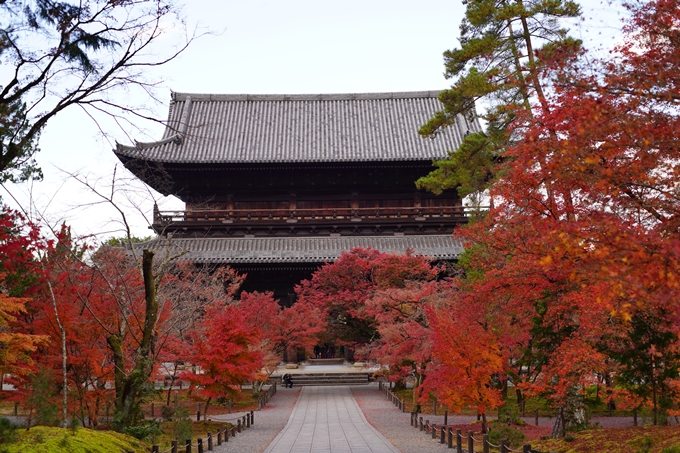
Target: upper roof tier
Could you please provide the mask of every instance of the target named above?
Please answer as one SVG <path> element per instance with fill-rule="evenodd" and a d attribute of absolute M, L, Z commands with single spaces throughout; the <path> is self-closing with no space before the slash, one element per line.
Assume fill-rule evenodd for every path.
<path fill-rule="evenodd" d="M 418 135 L 418 129 L 443 107 L 437 98 L 439 91 L 353 94 L 287 95 L 228 95 L 173 93 L 166 129 L 162 139 L 156 142 L 144 143 L 137 142 L 134 147 L 118 144 L 115 153 L 120 157 L 163 163 L 182 163 L 205 164 L 351 162 L 429 160 L 446 158 L 449 151 L 458 147 L 466 133 L 479 131 L 479 122 L 460 116 L 454 126 L 447 128 L 432 139 L 425 139 Z"/>

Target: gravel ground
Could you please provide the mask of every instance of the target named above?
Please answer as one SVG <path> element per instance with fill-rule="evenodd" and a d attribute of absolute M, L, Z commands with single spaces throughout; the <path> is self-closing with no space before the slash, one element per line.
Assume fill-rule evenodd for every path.
<path fill-rule="evenodd" d="M 213 451 L 217 453 L 228 453 L 232 452 L 245 453 L 262 453 L 279 433 L 287 423 L 299 395 L 301 388 L 287 389 L 279 386 L 276 394 L 261 411 L 255 411 L 253 415 L 255 423 L 249 428 L 220 446 L 215 445 Z M 211 419 L 231 421 L 231 419 L 242 417 L 246 413 L 233 413 L 227 415 L 210 417 Z"/>
<path fill-rule="evenodd" d="M 403 453 L 425 453 L 450 451 L 445 444 L 440 444 L 438 439 L 434 439 L 410 425 L 410 414 L 401 412 L 379 391 L 376 383 L 366 386 L 349 386 L 352 393 L 369 423 L 375 428 Z M 279 388 L 277 393 L 265 408 L 254 413 L 255 422 L 251 427 L 222 445 L 214 448 L 214 453 L 262 453 L 278 434 L 286 425 L 301 391 L 298 387 L 293 389 Z M 590 422 L 598 422 L 601 427 L 615 427 L 632 426 L 632 417 L 598 417 Z M 448 415 L 448 424 L 465 425 L 477 420 L 475 416 L 466 416 Z M 438 425 L 443 423 L 443 415 L 424 414 L 422 418 Z M 242 417 L 246 413 L 235 413 L 226 415 L 210 417 L 217 420 L 229 420 Z M 539 426 L 551 427 L 555 419 L 540 417 Z M 534 417 L 525 417 L 528 423 L 534 424 Z"/>

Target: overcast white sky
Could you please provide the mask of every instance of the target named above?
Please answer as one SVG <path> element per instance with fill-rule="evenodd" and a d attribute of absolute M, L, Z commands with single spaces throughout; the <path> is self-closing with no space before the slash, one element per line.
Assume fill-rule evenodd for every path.
<path fill-rule="evenodd" d="M 443 76 L 442 52 L 457 45 L 458 29 L 464 8 L 460 0 L 345 0 L 341 2 L 308 0 L 187 0 L 183 11 L 188 23 L 216 32 L 199 39 L 178 59 L 163 67 L 158 76 L 163 78 L 161 96 L 166 104 L 154 107 L 159 118 L 166 118 L 170 91 L 224 93 L 349 93 L 433 90 L 451 86 Z M 118 163 L 118 176 L 130 177 L 111 152 L 114 143 L 101 136 L 96 126 L 75 107 L 59 115 L 44 130 L 37 159 L 45 174 L 45 180 L 39 183 L 6 186 L 25 208 L 30 197 L 46 220 L 53 224 L 63 221 L 70 225 L 78 236 L 95 235 L 101 237 L 121 234 L 118 214 L 110 208 L 90 205 L 95 200 L 87 189 L 67 178 L 66 173 L 77 174 L 105 190 Z M 584 1 L 585 19 L 572 25 L 572 35 L 583 39 L 588 47 L 610 47 L 619 36 L 621 7 L 604 0 Z M 152 198 L 143 199 L 144 188 L 137 183 L 139 212 L 130 204 L 123 202 L 137 236 L 150 235 L 144 215 L 151 216 Z M 166 199 L 155 194 L 162 209 L 181 209 L 183 205 L 173 198 Z M 134 137 L 141 141 L 160 138 L 162 131 L 158 126 L 150 126 L 149 136 Z M 130 143 L 123 131 L 111 130 L 112 137 L 123 143 Z M 3 201 L 13 204 L 6 192 L 1 192 Z"/>

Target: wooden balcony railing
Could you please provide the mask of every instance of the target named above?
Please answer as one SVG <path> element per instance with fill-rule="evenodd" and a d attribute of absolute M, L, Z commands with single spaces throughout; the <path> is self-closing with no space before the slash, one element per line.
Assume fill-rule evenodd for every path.
<path fill-rule="evenodd" d="M 387 221 L 391 222 L 404 221 L 420 222 L 450 220 L 464 221 L 472 211 L 477 213 L 478 209 L 459 206 L 449 206 L 445 207 L 397 207 L 363 208 L 311 209 L 270 209 L 266 210 L 248 209 L 231 210 L 223 209 L 199 209 L 184 211 L 155 211 L 153 223 L 163 225 L 194 222 L 204 224 L 208 222 L 212 224 L 219 222 L 226 224 L 238 223 L 281 224 L 307 223 L 360 222 L 369 221 L 373 223 Z"/>

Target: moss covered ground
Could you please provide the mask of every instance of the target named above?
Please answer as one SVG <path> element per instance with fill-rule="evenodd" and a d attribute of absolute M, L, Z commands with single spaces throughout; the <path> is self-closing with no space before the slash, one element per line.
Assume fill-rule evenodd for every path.
<path fill-rule="evenodd" d="M 644 426 L 646 427 L 624 428 L 592 429 L 577 433 L 570 433 L 565 439 L 554 439 L 530 441 L 533 449 L 545 452 L 568 453 L 600 453 L 604 452 L 611 453 L 680 453 L 680 427 L 676 426 Z"/>
<path fill-rule="evenodd" d="M 108 431 L 97 431 L 83 428 L 74 430 L 54 427 L 37 426 L 30 429 L 17 429 L 15 441 L 7 444 L 0 444 L 0 453 L 107 453 L 125 451 L 132 451 L 140 453 L 149 451 L 149 445 L 137 439 L 119 433 Z"/>

